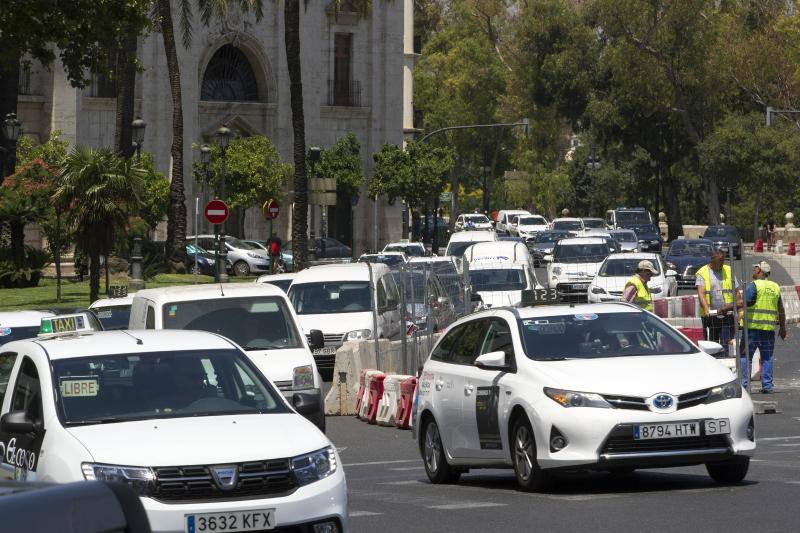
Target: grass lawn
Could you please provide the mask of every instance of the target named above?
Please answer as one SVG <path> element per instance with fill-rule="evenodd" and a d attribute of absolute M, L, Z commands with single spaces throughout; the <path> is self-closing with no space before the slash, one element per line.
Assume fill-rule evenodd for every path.
<path fill-rule="evenodd" d="M 56 283 L 54 279 L 43 279 L 38 287 L 22 289 L 0 289 L 0 311 L 10 311 L 40 309 L 71 308 L 85 308 L 90 304 L 89 297 L 89 281 L 80 282 L 74 281 L 62 281 L 62 303 L 56 303 Z M 194 284 L 194 276 L 190 274 L 160 274 L 145 283 L 146 288 L 155 288 L 176 285 Z M 246 278 L 230 277 L 230 282 L 251 282 L 256 278 L 252 277 Z M 198 283 L 213 283 L 213 278 L 208 276 L 198 276 Z M 110 284 L 126 284 L 127 278 L 115 279 L 111 277 Z M 102 295 L 105 287 L 103 278 L 101 281 L 100 290 Z"/>

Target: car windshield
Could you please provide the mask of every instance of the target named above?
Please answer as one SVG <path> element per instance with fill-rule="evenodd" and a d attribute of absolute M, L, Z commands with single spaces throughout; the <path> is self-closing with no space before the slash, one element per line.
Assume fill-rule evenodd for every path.
<path fill-rule="evenodd" d="M 404 263 L 404 260 L 402 256 L 397 255 L 379 254 L 373 255 L 366 255 L 359 258 L 357 262 L 364 263 L 374 263 L 385 264 L 391 267 Z"/>
<path fill-rule="evenodd" d="M 584 229 L 581 221 L 557 221 L 553 223 L 553 229 L 571 231 L 579 231 Z"/>
<path fill-rule="evenodd" d="M 59 416 L 65 426 L 71 426 L 123 422 L 135 420 L 290 412 L 274 389 L 241 352 L 231 350 L 196 350 L 101 356 L 53 360 L 52 364 Z"/>
<path fill-rule="evenodd" d="M 703 236 L 706 237 L 723 237 L 734 238 L 738 239 L 738 231 L 735 227 L 729 226 L 717 226 L 707 228 Z"/>
<path fill-rule="evenodd" d="M 254 245 L 238 239 L 232 238 L 227 238 L 226 240 L 227 244 L 236 249 L 253 250 L 261 250 L 261 248 Z"/>
<path fill-rule="evenodd" d="M 424 250 L 422 246 L 416 245 L 405 245 L 401 244 L 399 245 L 388 245 L 384 248 L 383 252 L 401 252 L 407 255 L 407 256 L 418 257 L 424 256 Z"/>
<path fill-rule="evenodd" d="M 609 254 L 609 249 L 608 245 L 604 243 L 582 244 L 569 244 L 559 243 L 554 249 L 554 262 L 569 263 L 598 263 L 604 260 Z"/>
<path fill-rule="evenodd" d="M 544 232 L 542 233 L 538 233 L 535 237 L 535 243 L 555 243 L 562 239 L 572 237 L 568 232 Z"/>
<path fill-rule="evenodd" d="M 285 293 L 287 293 L 292 282 L 292 279 L 280 279 L 278 280 L 272 280 L 265 282 L 275 286 L 281 289 Z"/>
<path fill-rule="evenodd" d="M 674 242 L 669 249 L 668 255 L 674 255 L 676 256 L 685 255 L 709 257 L 712 251 L 712 247 L 711 244 L 705 243 L 692 243 Z"/>
<path fill-rule="evenodd" d="M 526 280 L 524 270 L 520 268 L 492 269 L 469 270 L 469 275 L 473 291 L 482 291 L 486 292 L 522 290 L 526 288 Z"/>
<path fill-rule="evenodd" d="M 40 330 L 40 325 L 38 324 L 33 326 L 0 327 L 0 345 L 19 340 L 37 337 Z"/>
<path fill-rule="evenodd" d="M 629 277 L 634 274 L 639 262 L 641 261 L 641 258 L 616 258 L 612 259 L 608 259 L 601 267 L 598 273 L 599 277 Z M 660 273 L 659 261 L 650 260 L 656 271 L 655 275 L 659 275 Z"/>
<path fill-rule="evenodd" d="M 612 234 L 612 238 L 620 242 L 635 242 L 637 239 L 636 234 L 632 231 L 617 231 Z"/>
<path fill-rule="evenodd" d="M 303 348 L 302 342 L 283 298 L 272 296 L 251 296 L 251 297 L 207 299 L 168 303 L 163 306 L 163 317 L 164 329 L 199 330 L 216 333 L 228 338 L 246 350 L 282 349 L 287 348 Z"/>
<path fill-rule="evenodd" d="M 519 214 L 510 214 L 508 215 L 507 216 L 507 222 L 512 225 L 515 224 L 520 216 Z"/>
<path fill-rule="evenodd" d="M 202 255 L 204 254 L 208 254 L 209 252 L 202 248 L 198 246 L 194 246 L 193 244 L 187 244 L 186 246 L 186 250 L 187 254 L 192 255 L 196 253 L 198 253 Z"/>
<path fill-rule="evenodd" d="M 566 315 L 538 317 L 518 320 L 526 355 L 531 359 L 540 360 L 585 359 L 634 356 L 651 356 L 696 353 L 698 349 L 668 325 L 644 312 L 598 314 L 589 312 Z"/>
<path fill-rule="evenodd" d="M 464 222 L 468 221 L 474 223 L 485 223 L 489 222 L 489 220 L 485 215 L 481 214 L 476 214 L 472 215 L 464 215 Z"/>
<path fill-rule="evenodd" d="M 288 295 L 298 315 L 329 314 L 367 312 L 372 310 L 372 300 L 368 281 L 332 281 L 313 283 L 293 284 Z"/>
<path fill-rule="evenodd" d="M 521 216 L 518 220 L 518 226 L 539 225 L 546 225 L 547 223 L 544 218 L 536 216 Z"/>
<path fill-rule="evenodd" d="M 449 243 L 448 247 L 446 252 L 448 256 L 463 257 L 466 249 L 475 244 L 475 242 L 469 241 L 461 241 L 459 242 L 453 242 Z"/>
<path fill-rule="evenodd" d="M 598 229 L 605 229 L 606 227 L 604 220 L 600 219 L 583 219 L 583 223 L 585 228 Z"/>
<path fill-rule="evenodd" d="M 125 305 L 106 306 L 91 309 L 102 324 L 104 330 L 111 330 L 128 329 L 131 307 L 130 303 Z"/>
<path fill-rule="evenodd" d="M 652 222 L 648 213 L 644 211 L 616 211 L 616 220 L 617 224 L 629 226 L 634 225 L 649 224 Z"/>

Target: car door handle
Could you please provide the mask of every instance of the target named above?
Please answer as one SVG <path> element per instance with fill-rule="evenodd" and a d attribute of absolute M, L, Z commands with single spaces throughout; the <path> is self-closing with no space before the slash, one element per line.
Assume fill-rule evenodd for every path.
<path fill-rule="evenodd" d="M 437 391 L 441 391 L 443 388 L 444 384 L 443 380 L 437 380 L 435 383 L 435 388 Z"/>
<path fill-rule="evenodd" d="M 465 394 L 470 396 L 474 389 L 474 385 L 470 384 L 465 384 L 464 388 L 465 390 Z"/>

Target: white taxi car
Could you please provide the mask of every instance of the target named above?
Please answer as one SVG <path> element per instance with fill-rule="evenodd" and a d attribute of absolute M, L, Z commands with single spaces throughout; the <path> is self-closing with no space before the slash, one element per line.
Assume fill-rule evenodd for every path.
<path fill-rule="evenodd" d="M 433 349 L 420 377 L 414 426 L 427 475 L 433 483 L 455 482 L 469 468 L 512 467 L 519 486 L 526 491 L 545 488 L 555 469 L 602 470 L 617 472 L 637 469 L 705 464 L 710 477 L 721 483 L 740 482 L 746 475 L 755 446 L 753 403 L 729 370 L 709 354 L 723 350 L 718 344 L 702 342 L 707 354 L 659 318 L 626 303 L 545 306 L 485 311 L 466 317 L 452 325 Z"/>
<path fill-rule="evenodd" d="M 12 363 L 7 390 L 2 391 L 2 416 L 0 420 L 0 476 L 28 481 L 62 483 L 86 480 L 118 481 L 127 484 L 140 496 L 153 531 L 186 532 L 258 531 L 289 527 L 327 533 L 347 531 L 347 499 L 345 478 L 338 454 L 324 434 L 310 422 L 296 413 L 239 347 L 219 335 L 194 331 L 79 331 L 80 316 L 51 318 L 50 331 L 69 331 L 63 324 L 72 318 L 73 331 L 4 345 L 0 358 Z M 303 412 L 303 396 L 295 398 L 295 410 Z"/>
<path fill-rule="evenodd" d="M 651 262 L 656 270 L 647 285 L 654 300 L 669 297 L 677 296 L 678 286 L 676 279 L 677 273 L 669 268 L 660 254 L 643 252 L 641 253 L 622 253 L 610 255 L 605 259 L 588 288 L 587 294 L 589 303 L 593 303 L 622 300 L 622 296 L 627 282 L 634 273 L 640 261 L 647 260 Z"/>
<path fill-rule="evenodd" d="M 25 311 L 18 311 L 0 312 L 0 346 L 8 342 L 35 337 L 39 331 L 41 319 L 54 316 L 52 312 L 27 310 Z"/>

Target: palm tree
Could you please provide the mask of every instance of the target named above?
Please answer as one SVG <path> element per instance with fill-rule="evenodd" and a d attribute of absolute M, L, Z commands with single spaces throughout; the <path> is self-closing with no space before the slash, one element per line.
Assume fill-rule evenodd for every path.
<path fill-rule="evenodd" d="M 119 157 L 113 150 L 106 148 L 96 149 L 84 146 L 76 146 L 66 158 L 61 168 L 58 186 L 52 198 L 54 204 L 70 206 L 66 211 L 66 223 L 75 230 L 77 245 L 90 257 L 90 301 L 98 299 L 100 283 L 100 255 L 109 253 L 112 248 L 116 232 L 124 227 L 131 211 L 139 206 L 139 196 L 145 172 L 130 160 Z"/>

